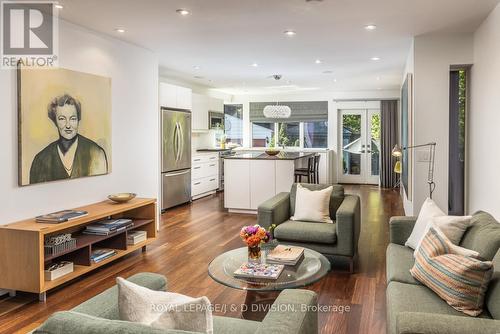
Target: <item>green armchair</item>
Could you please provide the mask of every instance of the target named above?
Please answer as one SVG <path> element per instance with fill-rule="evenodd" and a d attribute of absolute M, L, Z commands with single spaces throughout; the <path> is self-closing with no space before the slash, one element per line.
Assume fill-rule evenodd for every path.
<path fill-rule="evenodd" d="M 329 258 L 333 258 L 349 262 L 349 271 L 353 273 L 353 264 L 357 251 L 360 228 L 361 215 L 360 210 L 360 200 L 358 196 L 344 194 L 344 187 L 334 184 L 330 202 L 330 216 L 335 224 L 294 221 L 289 218 L 294 215 L 297 184 L 293 184 L 290 193 L 282 192 L 258 206 L 258 224 L 266 228 L 275 225 L 274 236 L 279 242 L 309 248 L 321 253 Z M 322 190 L 330 185 L 306 184 L 301 185 L 311 190 Z"/>

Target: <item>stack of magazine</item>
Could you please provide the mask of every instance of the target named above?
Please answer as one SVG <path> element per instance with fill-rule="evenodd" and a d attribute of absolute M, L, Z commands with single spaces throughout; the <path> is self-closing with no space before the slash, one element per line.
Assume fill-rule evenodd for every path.
<path fill-rule="evenodd" d="M 241 278 L 248 278 L 271 279 L 277 279 L 280 275 L 284 269 L 284 265 L 275 264 L 253 263 L 243 263 L 234 273 L 234 277 Z"/>
<path fill-rule="evenodd" d="M 123 231 L 129 228 L 134 226 L 134 225 L 131 219 L 113 219 L 109 220 L 104 220 L 96 222 L 86 226 L 85 230 L 83 232 L 84 234 L 97 235 L 105 236 Z"/>
<path fill-rule="evenodd" d="M 289 265 L 293 266 L 297 264 L 304 256 L 304 248 L 300 247 L 280 245 L 278 245 L 271 251 L 268 253 L 266 261 L 268 263 Z"/>
<path fill-rule="evenodd" d="M 98 263 L 104 260 L 117 254 L 116 250 L 110 249 L 96 249 L 92 251 L 91 255 L 91 259 L 94 263 Z"/>
<path fill-rule="evenodd" d="M 50 223 L 55 224 L 65 222 L 79 218 L 88 215 L 87 211 L 64 210 L 56 212 L 40 216 L 38 216 L 35 218 L 38 223 Z"/>

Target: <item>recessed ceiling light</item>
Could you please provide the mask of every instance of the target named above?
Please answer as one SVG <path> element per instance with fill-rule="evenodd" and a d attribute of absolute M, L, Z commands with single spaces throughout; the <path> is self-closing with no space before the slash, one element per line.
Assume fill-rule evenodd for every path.
<path fill-rule="evenodd" d="M 368 25 L 366 25 L 365 28 L 366 30 L 371 31 L 376 30 L 377 26 L 372 24 Z"/>
<path fill-rule="evenodd" d="M 125 29 L 121 28 L 116 28 L 115 31 L 119 33 L 125 33 Z"/>
<path fill-rule="evenodd" d="M 287 30 L 283 33 L 288 36 L 292 36 L 296 35 L 296 32 L 292 30 Z"/>
<path fill-rule="evenodd" d="M 252 63 L 250 66 L 254 67 L 258 67 L 259 66 L 258 63 Z"/>
<path fill-rule="evenodd" d="M 333 81 L 336 83 L 337 81 L 336 77 Z"/>
<path fill-rule="evenodd" d="M 323 62 L 319 59 L 316 59 L 315 62 L 316 64 L 320 64 Z"/>
<path fill-rule="evenodd" d="M 372 61 L 378 61 L 382 58 L 378 57 L 374 57 L 370 58 Z"/>
<path fill-rule="evenodd" d="M 380 77 L 377 77 L 376 80 L 379 81 L 380 81 Z"/>
<path fill-rule="evenodd" d="M 184 16 L 186 16 L 190 14 L 190 11 L 186 9 L 184 9 L 180 8 L 182 9 L 177 9 L 176 12 L 181 15 Z"/>
<path fill-rule="evenodd" d="M 63 5 L 59 4 L 55 4 L 55 8 L 59 9 L 63 9 L 64 8 Z"/>

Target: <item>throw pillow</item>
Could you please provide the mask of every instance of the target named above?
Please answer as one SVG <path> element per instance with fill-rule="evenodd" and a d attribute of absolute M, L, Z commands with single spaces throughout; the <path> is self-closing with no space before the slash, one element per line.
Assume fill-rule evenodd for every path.
<path fill-rule="evenodd" d="M 329 207 L 331 195 L 333 190 L 332 186 L 326 188 L 321 190 L 312 191 L 299 184 L 298 183 L 296 193 L 295 214 L 289 219 L 297 221 L 319 222 L 324 223 L 332 223 L 330 216 Z"/>
<path fill-rule="evenodd" d="M 175 293 L 151 290 L 119 277 L 116 279 L 118 288 L 118 301 L 119 315 L 121 320 L 141 323 L 155 328 L 166 329 L 173 329 L 211 334 L 213 333 L 213 320 L 210 303 L 207 297 L 193 298 Z"/>
<path fill-rule="evenodd" d="M 420 241 L 425 234 L 427 225 L 430 223 L 431 218 L 442 216 L 447 216 L 437 205 L 431 198 L 427 198 L 423 205 L 421 209 L 414 227 L 410 236 L 406 241 L 405 246 L 416 249 Z"/>
<path fill-rule="evenodd" d="M 418 251 L 414 265 L 410 272 L 413 277 L 429 288 L 456 310 L 471 316 L 477 316 L 482 313 L 484 301 L 484 297 L 493 273 L 493 265 L 491 261 L 484 261 L 468 256 L 458 254 L 464 251 L 464 249 L 453 244 L 436 226 L 432 226 L 426 234 Z"/>
<path fill-rule="evenodd" d="M 415 257 L 417 252 L 423 238 L 428 231 L 431 226 L 434 225 L 438 227 L 451 242 L 455 245 L 459 244 L 464 234 L 467 229 L 471 224 L 471 216 L 438 216 L 430 219 L 429 224 L 425 227 L 424 236 L 420 239 L 414 252 Z"/>

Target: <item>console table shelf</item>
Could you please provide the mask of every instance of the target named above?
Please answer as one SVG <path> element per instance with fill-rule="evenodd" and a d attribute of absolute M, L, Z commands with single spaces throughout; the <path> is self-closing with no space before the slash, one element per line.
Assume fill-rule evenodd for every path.
<path fill-rule="evenodd" d="M 45 292 L 126 255 L 140 249 L 144 251 L 146 246 L 154 241 L 157 231 L 157 211 L 155 199 L 137 198 L 126 203 L 118 204 L 108 201 L 102 202 L 74 209 L 87 211 L 89 215 L 71 221 L 58 224 L 37 223 L 33 218 L 27 220 L 0 226 L 0 281 L 0 288 L 9 290 L 30 292 L 40 294 L 40 299 L 45 300 Z M 87 235 L 82 233 L 86 225 L 107 218 L 128 218 L 132 219 L 134 226 L 122 231 L 107 236 Z M 77 240 L 76 247 L 58 254 L 45 256 L 44 251 L 44 237 L 71 232 L 73 238 Z M 45 267 L 61 260 L 74 262 L 74 271 L 51 281 L 45 281 L 44 274 Z M 107 248 L 116 250 L 116 254 L 95 264 L 90 258 L 92 249 Z M 147 232 L 147 239 L 135 245 L 127 245 L 127 235 L 130 231 L 139 229 Z"/>

